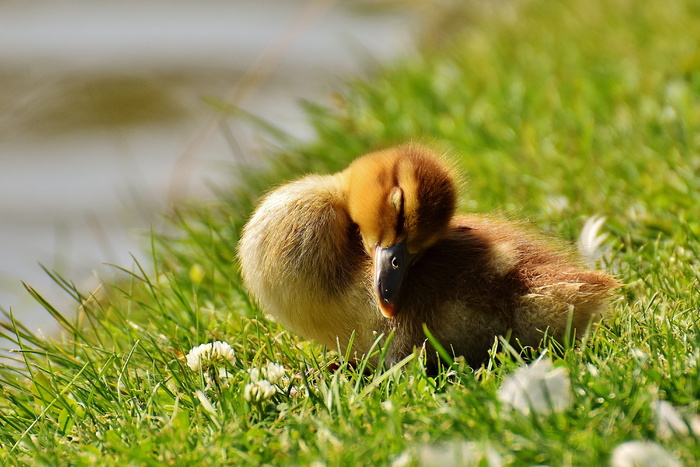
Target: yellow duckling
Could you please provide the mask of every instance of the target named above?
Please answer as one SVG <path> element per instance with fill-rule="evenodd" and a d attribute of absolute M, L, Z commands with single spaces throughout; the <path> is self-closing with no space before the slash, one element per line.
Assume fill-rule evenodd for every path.
<path fill-rule="evenodd" d="M 605 273 L 583 269 L 568 251 L 513 223 L 477 216 L 456 216 L 456 177 L 448 165 L 429 150 L 415 145 L 405 145 L 359 157 L 344 171 L 328 176 L 311 175 L 274 189 L 265 197 L 243 230 L 238 250 L 244 284 L 260 305 L 284 325 L 302 336 L 344 351 L 355 331 L 353 350 L 360 355 L 368 351 L 377 334 L 395 331 L 388 357 L 395 362 L 425 343 L 424 323 L 447 351 L 464 356 L 470 365 L 479 365 L 486 359 L 496 337 L 511 334 L 511 340 L 522 345 L 538 346 L 545 330 L 552 336 L 563 337 L 570 319 L 578 335 L 602 314 L 618 281 Z M 437 362 L 434 352 L 426 352 L 432 366 Z"/>

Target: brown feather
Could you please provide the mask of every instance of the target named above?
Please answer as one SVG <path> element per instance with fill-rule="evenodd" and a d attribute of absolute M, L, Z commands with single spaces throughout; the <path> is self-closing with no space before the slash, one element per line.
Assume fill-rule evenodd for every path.
<path fill-rule="evenodd" d="M 426 340 L 422 327 L 424 323 L 447 350 L 464 356 L 471 365 L 478 365 L 486 358 L 496 336 L 504 336 L 511 332 L 513 341 L 518 340 L 522 345 L 537 346 L 545 331 L 560 339 L 566 333 L 570 309 L 573 313 L 573 330 L 580 336 L 592 321 L 599 319 L 609 301 L 611 292 L 619 283 L 605 272 L 584 270 L 573 260 L 570 253 L 550 244 L 528 230 L 515 227 L 513 223 L 473 216 L 453 219 L 453 225 L 445 236 L 424 252 L 408 273 L 404 307 L 394 320 L 396 351 L 394 358 L 400 358 L 409 349 L 423 344 Z"/>

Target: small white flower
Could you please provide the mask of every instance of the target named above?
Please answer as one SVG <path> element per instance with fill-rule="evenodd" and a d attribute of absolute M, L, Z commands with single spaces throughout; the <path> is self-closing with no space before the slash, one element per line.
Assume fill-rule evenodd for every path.
<path fill-rule="evenodd" d="M 250 368 L 248 371 L 252 382 L 255 382 L 264 379 L 268 380 L 272 385 L 282 383 L 286 375 L 285 367 L 276 363 L 269 362 L 260 369 L 258 368 Z"/>
<path fill-rule="evenodd" d="M 217 341 L 213 343 L 202 344 L 191 349 L 186 358 L 188 366 L 194 371 L 200 371 L 206 372 L 214 367 L 219 366 L 225 362 L 234 363 L 235 359 L 233 350 L 229 344 L 225 342 Z"/>
<path fill-rule="evenodd" d="M 594 267 L 597 260 L 601 259 L 604 253 L 602 246 L 608 236 L 608 233 L 599 234 L 600 229 L 604 225 L 606 218 L 602 216 L 593 216 L 588 218 L 585 222 L 578 240 L 578 249 L 585 263 L 590 267 Z"/>
<path fill-rule="evenodd" d="M 268 399 L 276 393 L 276 388 L 268 381 L 263 379 L 263 380 L 254 381 L 246 385 L 244 389 L 244 397 L 248 402 L 255 403 Z"/>
<path fill-rule="evenodd" d="M 613 467 L 681 467 L 682 464 L 660 445 L 649 441 L 631 441 L 620 444 L 616 447 L 612 453 L 610 465 Z"/>
<path fill-rule="evenodd" d="M 247 371 L 249 372 L 250 379 L 252 382 L 256 382 L 260 380 L 260 370 L 257 368 L 251 368 Z"/>
<path fill-rule="evenodd" d="M 285 369 L 282 365 L 272 362 L 268 362 L 266 366 L 262 368 L 262 373 L 265 378 L 272 384 L 279 384 L 285 376 Z"/>
<path fill-rule="evenodd" d="M 506 378 L 498 392 L 498 397 L 503 403 L 528 416 L 531 409 L 536 412 L 545 414 L 555 411 L 563 411 L 570 407 L 572 400 L 568 375 L 564 368 L 553 368 L 552 362 L 548 359 L 541 359 L 531 364 L 523 367 Z"/>

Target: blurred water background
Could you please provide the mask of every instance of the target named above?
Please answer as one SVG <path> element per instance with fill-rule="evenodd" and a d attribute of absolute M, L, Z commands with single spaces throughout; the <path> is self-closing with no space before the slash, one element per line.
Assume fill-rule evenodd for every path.
<path fill-rule="evenodd" d="M 117 272 L 105 262 L 131 268 L 133 252 L 139 258 L 149 231 L 176 199 L 210 197 L 209 184 L 225 183 L 231 167 L 242 155 L 253 158 L 263 145 L 261 133 L 240 119 L 215 120 L 215 110 L 204 102 L 209 97 L 224 99 L 234 96 L 235 104 L 299 138 L 308 138 L 310 130 L 303 121 L 299 100 L 329 101 L 332 90 L 348 77 L 411 51 L 411 38 L 418 23 L 415 11 L 396 2 L 261 0 L 134 0 L 118 1 L 54 0 L 0 1 L 0 306 L 28 325 L 50 333 L 56 326 L 22 287 L 23 280 L 59 306 L 70 301 L 41 269 L 41 264 L 72 280 L 87 292 Z"/>

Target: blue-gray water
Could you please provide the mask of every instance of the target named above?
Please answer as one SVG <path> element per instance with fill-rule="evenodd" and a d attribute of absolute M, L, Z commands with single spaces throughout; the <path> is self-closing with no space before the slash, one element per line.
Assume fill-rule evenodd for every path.
<path fill-rule="evenodd" d="M 106 2 L 37 0 L 32 2 L 8 0 L 0 4 L 0 307 L 13 312 L 21 321 L 50 333 L 56 326 L 22 288 L 20 280 L 27 282 L 65 310 L 71 310 L 67 297 L 45 275 L 38 263 L 56 270 L 88 291 L 116 272 L 104 262 L 131 268 L 131 252 L 139 256 L 144 236 L 167 208 L 173 183 L 188 198 L 207 197 L 207 181 L 223 182 L 220 162 L 233 163 L 237 153 L 216 124 L 212 132 L 204 131 L 214 112 L 202 102 L 205 97 L 224 98 L 264 51 L 289 27 L 291 19 L 306 10 L 299 20 L 303 34 L 288 36 L 281 59 L 275 61 L 269 77 L 249 90 L 238 104 L 298 137 L 309 137 L 297 102 L 302 98 L 323 102 L 345 77 L 364 72 L 373 60 L 384 62 L 408 52 L 414 17 L 405 11 L 353 9 L 342 2 L 212 0 L 195 2 L 168 0 Z M 260 134 L 238 121 L 227 121 L 240 151 L 253 158 L 260 147 Z M 188 153 L 187 164 L 177 162 Z"/>

